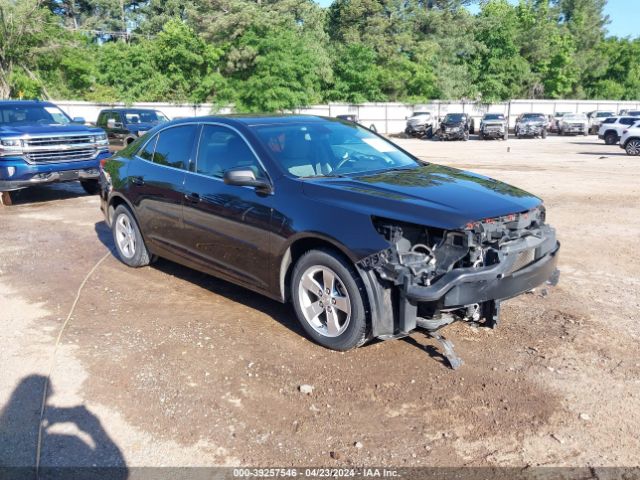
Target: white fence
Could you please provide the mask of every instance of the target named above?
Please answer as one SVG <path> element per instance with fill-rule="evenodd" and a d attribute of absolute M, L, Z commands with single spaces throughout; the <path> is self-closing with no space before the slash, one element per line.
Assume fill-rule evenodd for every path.
<path fill-rule="evenodd" d="M 436 101 L 425 104 L 412 105 L 399 103 L 370 103 L 357 105 L 339 104 L 318 105 L 297 109 L 297 113 L 321 115 L 332 117 L 343 114 L 352 114 L 357 116 L 361 124 L 368 127 L 374 125 L 379 133 L 398 133 L 404 130 L 407 117 L 418 111 L 428 111 L 439 117 L 443 116 L 447 113 L 460 112 L 468 113 L 474 117 L 477 125 L 484 112 L 502 113 L 509 118 L 510 126 L 514 126 L 516 117 L 521 113 L 532 112 L 547 114 L 558 112 L 588 112 L 596 110 L 610 111 L 617 113 L 623 109 L 640 109 L 640 101 L 572 100 L 511 100 L 513 101 L 488 105 L 464 102 L 454 102 Z M 230 113 L 233 109 L 227 108 L 214 112 L 213 105 L 207 104 L 134 103 L 131 107 L 158 109 L 171 118 L 199 116 L 215 113 Z M 100 110 L 107 108 L 124 107 L 124 104 L 104 104 L 76 101 L 54 101 L 72 117 L 83 117 L 89 122 L 95 122 Z"/>

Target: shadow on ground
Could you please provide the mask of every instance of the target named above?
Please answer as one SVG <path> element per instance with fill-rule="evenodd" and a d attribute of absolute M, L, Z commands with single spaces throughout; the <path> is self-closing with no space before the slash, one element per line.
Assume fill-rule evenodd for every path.
<path fill-rule="evenodd" d="M 78 182 L 71 182 L 67 183 L 52 184 L 44 186 L 35 186 L 15 191 L 10 192 L 11 204 L 15 206 L 22 205 L 42 203 L 51 201 L 64 200 L 77 197 L 89 196 L 83 189 Z"/>
<path fill-rule="evenodd" d="M 214 294 L 222 296 L 232 301 L 261 312 L 277 321 L 290 330 L 298 335 L 305 336 L 305 333 L 295 316 L 292 306 L 288 303 L 283 304 L 234 284 L 179 264 L 163 258 L 160 258 L 151 264 L 152 268 L 190 283 L 207 290 Z M 119 261 L 111 231 L 104 221 L 95 224 L 95 230 L 99 240 L 109 249 Z"/>
<path fill-rule="evenodd" d="M 49 404 L 49 399 L 54 391 L 50 383 L 46 393 L 40 445 L 40 478 L 105 478 L 107 471 L 109 479 L 122 480 L 128 478 L 128 469 L 121 451 L 105 431 L 99 419 L 83 405 L 68 407 L 57 407 Z M 23 378 L 14 390 L 9 400 L 0 412 L 0 478 L 35 478 L 35 468 L 37 463 L 40 416 L 46 377 L 34 374 Z"/>

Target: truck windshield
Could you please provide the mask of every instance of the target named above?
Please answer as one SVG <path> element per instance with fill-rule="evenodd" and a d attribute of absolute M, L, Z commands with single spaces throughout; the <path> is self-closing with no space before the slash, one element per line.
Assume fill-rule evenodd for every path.
<path fill-rule="evenodd" d="M 129 124 L 144 123 L 160 123 L 167 122 L 168 118 L 160 111 L 148 110 L 131 110 L 124 113 L 125 119 L 125 123 Z"/>
<path fill-rule="evenodd" d="M 463 114 L 447 114 L 444 120 L 445 123 L 457 123 L 462 122 L 464 118 Z"/>
<path fill-rule="evenodd" d="M 58 107 L 46 105 L 0 105 L 0 124 L 11 124 L 15 125 L 36 124 L 44 125 L 57 124 L 65 125 L 71 123 L 71 119 L 61 110 Z"/>
<path fill-rule="evenodd" d="M 500 114 L 487 114 L 484 116 L 484 120 L 503 120 L 505 119 L 504 115 Z"/>
<path fill-rule="evenodd" d="M 367 172 L 391 170 L 402 168 L 414 168 L 419 165 L 414 159 L 391 143 L 361 127 L 334 122 L 316 123 L 308 123 L 265 125 L 252 127 L 261 143 L 279 165 L 290 174 L 297 177 L 332 177 Z"/>

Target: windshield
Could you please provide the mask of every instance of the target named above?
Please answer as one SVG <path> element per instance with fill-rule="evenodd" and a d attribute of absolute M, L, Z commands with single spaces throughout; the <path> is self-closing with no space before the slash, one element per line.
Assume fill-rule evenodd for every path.
<path fill-rule="evenodd" d="M 151 110 L 132 110 L 124 113 L 125 123 L 129 124 L 144 123 L 158 123 L 167 122 L 168 118 L 164 114 L 159 111 Z"/>
<path fill-rule="evenodd" d="M 629 110 L 628 115 L 635 116 L 640 116 L 640 111 L 630 111 Z"/>
<path fill-rule="evenodd" d="M 428 116 L 432 115 L 428 112 L 417 112 L 413 114 L 414 117 L 423 116 Z"/>
<path fill-rule="evenodd" d="M 398 168 L 413 168 L 419 166 L 415 160 L 384 139 L 357 125 L 348 125 L 337 122 L 322 123 L 310 122 L 293 124 L 265 125 L 252 127 L 261 143 L 271 154 L 274 159 L 289 173 L 296 177 L 326 177 L 346 175 L 358 173 L 388 170 Z"/>
<path fill-rule="evenodd" d="M 455 113 L 453 114 L 447 114 L 444 119 L 445 124 L 446 123 L 457 123 L 462 122 L 464 118 L 464 114 Z"/>
<path fill-rule="evenodd" d="M 503 114 L 487 114 L 484 116 L 484 120 L 504 120 L 505 118 Z"/>
<path fill-rule="evenodd" d="M 581 114 L 568 114 L 563 117 L 564 120 L 577 121 L 586 121 L 587 119 L 585 115 Z"/>
<path fill-rule="evenodd" d="M 569 113 L 571 112 L 557 112 L 553 115 L 557 118 L 560 118 Z"/>
<path fill-rule="evenodd" d="M 31 105 L 5 105 L 0 107 L 0 124 L 16 124 L 20 125 L 35 124 L 45 125 L 60 124 L 65 125 L 71 123 L 71 119 L 61 110 L 57 107 L 53 106 Z"/>
<path fill-rule="evenodd" d="M 597 118 L 606 118 L 614 115 L 614 113 L 612 112 L 598 112 L 596 115 Z"/>
<path fill-rule="evenodd" d="M 533 114 L 526 114 L 522 116 L 523 121 L 530 121 L 528 122 L 535 121 L 546 121 L 546 117 L 544 115 L 540 114 L 535 114 L 531 113 Z"/>

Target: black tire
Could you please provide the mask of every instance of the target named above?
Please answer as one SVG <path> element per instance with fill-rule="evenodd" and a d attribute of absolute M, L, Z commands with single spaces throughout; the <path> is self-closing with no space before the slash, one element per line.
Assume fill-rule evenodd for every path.
<path fill-rule="evenodd" d="M 463 135 L 463 136 L 462 140 L 464 141 L 468 141 L 469 139 L 469 133 L 467 130 Z"/>
<path fill-rule="evenodd" d="M 119 205 L 115 210 L 111 222 L 112 232 L 115 245 L 118 255 L 122 262 L 131 267 L 137 268 L 149 265 L 152 257 L 145 244 L 137 222 L 130 209 L 123 205 Z M 118 227 L 121 217 L 125 217 L 128 223 L 131 227 L 131 234 L 135 241 L 133 249 L 133 254 L 129 255 L 122 249 L 119 237 Z"/>
<path fill-rule="evenodd" d="M 613 132 L 607 132 L 604 137 L 605 144 L 610 145 L 615 145 L 618 141 L 617 134 Z"/>
<path fill-rule="evenodd" d="M 479 141 L 480 140 L 485 140 L 485 139 L 484 135 L 482 131 L 481 130 L 478 134 Z"/>
<path fill-rule="evenodd" d="M 541 137 L 542 139 L 546 139 L 547 137 L 547 133 L 546 129 L 543 129 L 541 133 Z"/>
<path fill-rule="evenodd" d="M 332 350 L 345 351 L 355 348 L 365 343 L 368 338 L 368 327 L 366 306 L 367 296 L 363 282 L 353 267 L 345 259 L 331 251 L 322 249 L 323 250 L 312 250 L 304 254 L 296 263 L 291 278 L 291 295 L 294 309 L 300 323 L 309 337 L 317 343 Z M 333 337 L 327 336 L 320 333 L 306 320 L 300 298 L 301 282 L 303 275 L 315 267 L 325 267 L 334 272 L 346 290 L 350 303 L 351 312 L 349 322 L 342 333 Z M 326 313 L 319 313 L 319 318 L 324 314 L 326 323 Z"/>
<path fill-rule="evenodd" d="M 95 195 L 99 193 L 100 192 L 100 188 L 99 181 L 96 179 L 92 179 L 90 180 L 81 180 L 80 182 L 82 187 L 88 195 Z"/>
<path fill-rule="evenodd" d="M 632 156 L 636 156 L 640 155 L 640 139 L 636 138 L 631 138 L 633 139 L 628 140 L 625 145 L 625 150 L 627 154 L 628 155 Z"/>

